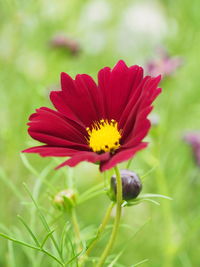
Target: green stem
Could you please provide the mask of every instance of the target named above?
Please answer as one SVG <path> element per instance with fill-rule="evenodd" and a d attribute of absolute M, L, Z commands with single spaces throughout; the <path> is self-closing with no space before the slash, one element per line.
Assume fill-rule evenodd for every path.
<path fill-rule="evenodd" d="M 116 198 L 117 202 L 116 211 L 116 215 L 114 224 L 110 239 L 105 249 L 102 254 L 98 263 L 95 267 L 99 267 L 103 266 L 104 263 L 109 254 L 113 247 L 114 243 L 116 239 L 117 234 L 119 227 L 121 215 L 121 207 L 123 199 L 122 198 L 122 183 L 119 170 L 117 166 L 113 169 L 115 169 L 117 185 L 117 196 Z"/>
<path fill-rule="evenodd" d="M 132 158 L 128 161 L 127 166 L 126 168 L 129 169 L 132 163 L 133 159 L 134 158 Z"/>
<path fill-rule="evenodd" d="M 173 241 L 173 213 L 171 207 L 171 205 L 169 201 L 163 201 L 162 205 L 161 206 L 161 210 L 163 218 L 163 226 L 165 230 L 164 232 L 163 245 L 163 265 L 164 267 L 168 267 L 173 266 L 174 254 L 174 250 L 170 249 L 174 246 Z M 167 195 L 169 195 L 169 190 L 167 182 L 167 178 L 165 175 L 163 168 L 161 164 L 157 164 L 156 171 L 156 175 L 158 191 L 162 194 Z M 155 146 L 154 152 L 154 156 L 156 160 L 161 158 L 160 151 L 160 142 L 158 138 L 157 142 L 158 142 Z M 159 133 L 158 131 L 158 137 L 162 135 L 159 135 L 160 131 Z"/>
<path fill-rule="evenodd" d="M 167 202 L 169 201 L 164 201 L 161 206 L 162 208 L 163 223 L 165 231 L 165 236 L 163 240 L 164 250 L 164 262 L 163 266 L 165 267 L 169 267 L 173 265 L 173 257 L 174 255 L 173 250 L 171 250 L 173 239 L 172 240 L 173 232 L 172 228 L 173 222 L 172 213 L 170 203 Z M 160 165 L 157 170 L 157 180 L 159 191 L 160 192 L 162 192 L 162 194 L 169 195 L 168 188 L 166 181 L 166 177 L 165 177 L 161 167 Z"/>
<path fill-rule="evenodd" d="M 112 210 L 115 204 L 113 201 L 109 206 L 107 210 L 103 220 L 100 226 L 99 226 L 97 234 L 95 238 L 91 243 L 88 248 L 87 247 L 86 254 L 82 257 L 81 257 L 79 261 L 80 265 L 80 267 L 84 266 L 84 264 L 91 252 L 100 238 L 110 218 Z"/>
<path fill-rule="evenodd" d="M 78 250 L 81 250 L 82 249 L 80 243 L 81 245 L 81 238 L 79 226 L 76 214 L 75 208 L 72 209 L 71 217 L 72 223 L 74 230 L 74 234 L 75 232 L 76 239 L 79 245 L 78 248 Z"/>
<path fill-rule="evenodd" d="M 108 208 L 104 218 L 100 226 L 99 227 L 96 238 L 95 238 L 86 251 L 86 255 L 89 256 L 89 255 L 93 249 L 100 238 L 100 237 L 106 226 L 110 218 L 111 213 L 113 208 L 115 204 L 113 201 Z"/>

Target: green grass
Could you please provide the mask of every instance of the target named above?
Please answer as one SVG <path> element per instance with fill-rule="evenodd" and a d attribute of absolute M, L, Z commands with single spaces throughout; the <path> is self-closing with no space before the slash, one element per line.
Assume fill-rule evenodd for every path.
<path fill-rule="evenodd" d="M 86 27 L 81 21 L 88 1 L 21 1 L 9 0 L 0 2 L 0 113 L 1 117 L 0 142 L 0 232 L 38 248 L 46 235 L 47 241 L 45 249 L 60 260 L 59 255 L 51 239 L 53 235 L 60 246 L 62 231 L 66 221 L 70 220 L 68 216 L 63 218 L 58 210 L 52 205 L 52 196 L 64 188 L 71 182 L 69 169 L 54 171 L 57 160 L 49 158 L 41 158 L 35 154 L 26 157 L 30 165 L 20 157 L 20 151 L 36 143 L 27 135 L 26 126 L 29 115 L 40 106 L 52 107 L 47 95 L 52 88 L 58 88 L 60 71 L 64 71 L 73 76 L 79 73 L 87 73 L 96 78 L 97 71 L 105 65 L 112 66 L 122 57 L 128 64 L 139 64 L 146 61 L 154 52 L 153 47 L 144 44 L 145 52 L 130 50 L 128 54 L 117 48 L 119 27 L 125 9 L 131 6 L 135 1 L 113 1 L 109 1 L 111 13 L 107 20 Z M 144 193 L 164 194 L 173 198 L 174 201 L 160 200 L 160 206 L 147 203 L 125 208 L 117 244 L 110 261 L 119 256 L 118 266 L 137 266 L 133 264 L 141 262 L 141 266 L 190 267 L 199 266 L 199 226 L 200 216 L 199 193 L 200 189 L 199 170 L 194 164 L 190 150 L 181 139 L 186 129 L 200 129 L 200 92 L 199 87 L 200 37 L 198 33 L 200 25 L 200 17 L 199 12 L 200 4 L 198 0 L 191 1 L 183 0 L 169 1 L 158 1 L 170 23 L 169 33 L 161 43 L 174 55 L 180 55 L 184 60 L 184 65 L 171 77 L 162 82 L 163 92 L 157 101 L 155 110 L 160 116 L 160 125 L 150 132 L 151 145 L 147 150 L 138 154 L 131 167 L 142 175 L 154 168 L 144 179 Z M 30 249 L 0 238 L 0 266 L 58 266 L 58 263 L 39 249 Z M 77 212 L 82 236 L 88 240 L 93 237 L 109 203 L 108 197 L 104 194 L 78 205 Z M 73 170 L 73 179 L 76 187 L 81 194 L 91 187 L 103 181 L 103 177 L 98 172 L 97 167 L 90 164 L 82 163 Z M 80 42 L 82 49 L 79 55 L 73 56 L 64 51 L 54 50 L 49 47 L 49 40 L 56 32 L 63 32 Z M 92 52 L 90 40 L 88 36 L 100 32 L 105 35 L 105 46 L 97 53 Z M 69 225 L 64 232 L 67 250 L 64 256 L 69 260 L 75 256 L 74 247 L 70 240 L 73 240 L 73 232 Z M 24 181 L 44 214 L 48 224 L 45 228 L 34 205 L 23 186 Z M 92 255 L 99 257 L 111 230 L 108 226 L 102 239 Z M 23 225 L 17 217 L 18 213 L 21 216 L 30 229 Z M 76 259 L 67 265 L 76 266 Z M 31 229 L 36 237 L 27 232 Z M 93 266 L 88 261 L 87 266 Z"/>

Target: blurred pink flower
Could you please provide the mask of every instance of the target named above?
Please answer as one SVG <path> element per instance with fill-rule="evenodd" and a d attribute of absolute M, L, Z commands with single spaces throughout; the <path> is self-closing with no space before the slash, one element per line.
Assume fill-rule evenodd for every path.
<path fill-rule="evenodd" d="M 178 68 L 183 64 L 183 60 L 181 57 L 175 56 L 171 57 L 165 49 L 161 48 L 160 47 L 157 51 L 157 56 L 156 58 L 149 61 L 146 66 L 146 70 L 148 74 L 152 76 L 156 76 L 160 74 L 164 77 L 172 75 L 176 70 Z"/>
<path fill-rule="evenodd" d="M 191 146 L 195 160 L 198 166 L 200 167 L 200 131 L 192 131 L 194 132 L 189 132 L 185 134 L 184 139 L 187 143 Z"/>
<path fill-rule="evenodd" d="M 151 123 L 152 126 L 158 126 L 160 121 L 160 116 L 156 113 L 154 112 L 149 115 L 149 119 Z"/>
<path fill-rule="evenodd" d="M 50 41 L 50 45 L 55 48 L 62 48 L 66 49 L 71 52 L 71 54 L 75 55 L 76 54 L 80 51 L 80 46 L 78 42 L 68 37 L 63 34 L 56 34 L 55 37 L 54 35 Z"/>

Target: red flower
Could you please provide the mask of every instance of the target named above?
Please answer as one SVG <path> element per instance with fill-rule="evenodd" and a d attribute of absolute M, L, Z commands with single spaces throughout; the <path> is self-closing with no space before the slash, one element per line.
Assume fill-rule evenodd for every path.
<path fill-rule="evenodd" d="M 151 125 L 147 117 L 153 108 L 152 103 L 161 91 L 161 89 L 157 87 L 161 77 L 153 78 L 149 76 L 143 77 L 143 69 L 137 65 L 129 67 L 122 61 L 119 61 L 113 69 L 106 67 L 100 70 L 98 74 L 98 86 L 90 76 L 84 74 L 76 76 L 75 80 L 65 73 L 61 74 L 62 91 L 51 91 L 50 98 L 57 111 L 44 107 L 37 109 L 35 113 L 30 116 L 29 128 L 28 131 L 31 137 L 45 144 L 45 145 L 30 148 L 23 151 L 29 153 L 37 153 L 44 157 L 47 156 L 70 157 L 60 165 L 57 168 L 67 165 L 72 167 L 77 165 L 80 161 L 88 161 L 94 163 L 100 163 L 100 170 L 104 171 L 113 167 L 118 163 L 130 159 L 138 151 L 146 147 L 147 143 L 142 141 L 147 134 Z"/>

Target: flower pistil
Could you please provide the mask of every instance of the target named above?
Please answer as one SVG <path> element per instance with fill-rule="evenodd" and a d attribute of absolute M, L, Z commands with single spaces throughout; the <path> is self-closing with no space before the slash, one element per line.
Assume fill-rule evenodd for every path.
<path fill-rule="evenodd" d="M 86 129 L 88 134 L 87 141 L 89 146 L 93 151 L 98 153 L 105 152 L 113 152 L 120 147 L 121 132 L 123 131 L 119 130 L 118 129 L 118 124 L 115 120 L 111 119 L 112 120 L 108 120 L 100 119 L 102 120 L 93 123 L 91 127 L 87 127 Z"/>

